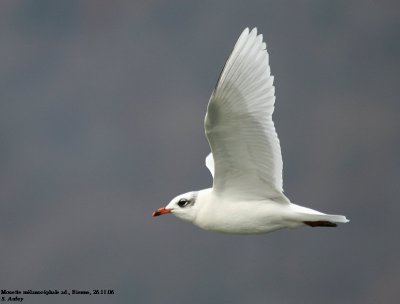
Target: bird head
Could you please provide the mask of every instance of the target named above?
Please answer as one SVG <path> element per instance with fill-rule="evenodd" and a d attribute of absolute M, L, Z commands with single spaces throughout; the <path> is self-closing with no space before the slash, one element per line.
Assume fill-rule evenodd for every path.
<path fill-rule="evenodd" d="M 191 222 L 194 220 L 196 213 L 196 205 L 197 191 L 193 192 L 189 192 L 184 194 L 179 195 L 172 199 L 168 205 L 164 207 L 160 208 L 153 212 L 152 216 L 154 217 L 159 216 L 165 214 L 172 213 L 179 218 Z"/>

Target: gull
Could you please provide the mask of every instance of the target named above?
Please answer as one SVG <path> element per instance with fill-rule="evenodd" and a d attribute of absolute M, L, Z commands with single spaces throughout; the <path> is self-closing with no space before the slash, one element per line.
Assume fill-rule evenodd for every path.
<path fill-rule="evenodd" d="M 157 209 L 151 216 L 157 216 L 170 213 L 203 229 L 216 232 L 231 234 L 262 234 L 285 228 L 289 229 L 306 226 L 317 227 L 336 227 L 338 223 L 348 223 L 346 216 L 327 214 L 292 203 L 283 193 L 282 182 L 282 174 L 283 164 L 280 145 L 272 118 L 275 100 L 275 90 L 269 64 L 269 57 L 262 34 L 257 35 L 257 29 L 246 28 L 239 37 L 225 65 L 209 100 L 204 123 L 205 133 L 212 152 L 206 157 L 206 165 L 213 177 L 213 187 L 204 190 L 188 192 L 174 198 L 165 207 Z"/>

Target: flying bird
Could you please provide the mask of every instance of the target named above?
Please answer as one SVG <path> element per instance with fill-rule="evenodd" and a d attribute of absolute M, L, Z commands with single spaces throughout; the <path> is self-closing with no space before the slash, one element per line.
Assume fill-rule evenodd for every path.
<path fill-rule="evenodd" d="M 151 215 L 156 216 L 170 213 L 201 228 L 211 231 L 232 234 L 262 234 L 285 228 L 295 228 L 304 226 L 319 227 L 336 227 L 338 223 L 348 223 L 346 216 L 327 214 L 292 203 L 283 193 L 282 182 L 282 173 L 283 165 L 280 145 L 272 118 L 275 100 L 275 90 L 269 64 L 269 57 L 262 34 L 258 35 L 256 27 L 250 31 L 247 27 L 239 37 L 224 67 L 210 98 L 204 123 L 205 133 L 212 152 L 206 157 L 205 163 L 213 177 L 213 188 L 185 193 L 174 198 L 167 206 L 158 209 Z"/>

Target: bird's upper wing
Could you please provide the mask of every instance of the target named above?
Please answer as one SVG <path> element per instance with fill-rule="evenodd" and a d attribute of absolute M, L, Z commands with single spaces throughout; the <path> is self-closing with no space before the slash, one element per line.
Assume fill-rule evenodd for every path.
<path fill-rule="evenodd" d="M 226 63 L 209 101 L 205 121 L 205 132 L 211 148 L 212 154 L 207 157 L 206 163 L 211 172 L 215 168 L 213 188 L 217 194 L 223 194 L 233 198 L 260 199 L 282 197 L 282 159 L 280 146 L 272 118 L 275 99 L 273 77 L 270 73 L 269 60 L 266 45 L 263 41 L 262 35 L 257 35 L 257 29 L 253 29 L 250 33 L 247 27 L 242 33 Z"/>

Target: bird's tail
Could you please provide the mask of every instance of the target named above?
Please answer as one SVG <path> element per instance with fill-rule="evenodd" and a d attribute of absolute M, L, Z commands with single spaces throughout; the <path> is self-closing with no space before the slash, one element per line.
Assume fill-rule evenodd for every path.
<path fill-rule="evenodd" d="M 336 227 L 338 223 L 346 223 L 350 221 L 343 215 L 337 215 L 325 214 L 315 210 L 297 205 L 291 204 L 290 206 L 293 211 L 295 211 L 295 218 L 297 222 L 301 222 L 307 226 L 316 227 Z"/>

